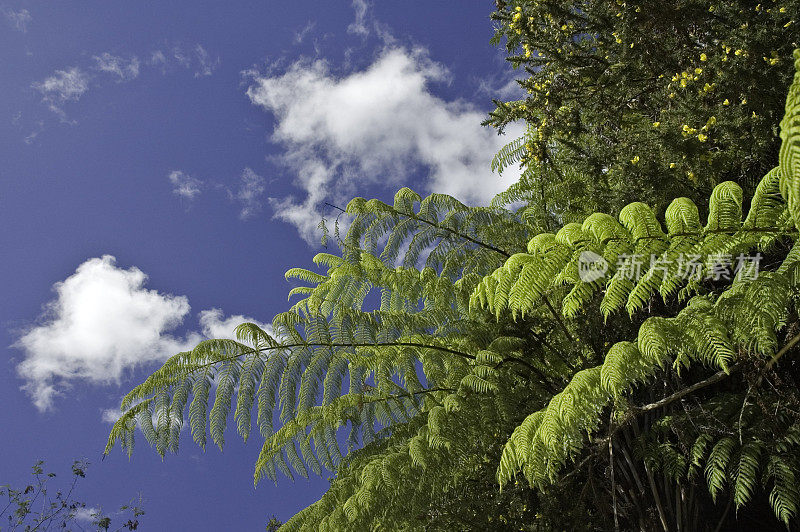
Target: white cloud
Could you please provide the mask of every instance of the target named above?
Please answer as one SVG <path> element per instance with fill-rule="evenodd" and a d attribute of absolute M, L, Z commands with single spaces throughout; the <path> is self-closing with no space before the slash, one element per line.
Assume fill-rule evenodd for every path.
<path fill-rule="evenodd" d="M 367 24 L 367 18 L 369 7 L 370 7 L 366 0 L 353 0 L 352 4 L 355 12 L 355 21 L 348 26 L 347 31 L 348 33 L 358 35 L 365 38 L 370 33 Z"/>
<path fill-rule="evenodd" d="M 249 168 L 245 168 L 241 176 L 241 183 L 237 193 L 229 192 L 230 197 L 241 204 L 240 218 L 245 219 L 249 218 L 258 213 L 262 206 L 263 196 L 265 192 L 265 180 Z"/>
<path fill-rule="evenodd" d="M 168 176 L 168 178 L 173 187 L 173 193 L 188 200 L 192 200 L 201 193 L 201 181 L 192 177 L 184 172 L 179 170 L 173 170 Z"/>
<path fill-rule="evenodd" d="M 40 82 L 32 84 L 32 87 L 40 92 L 43 96 L 43 101 L 48 104 L 49 108 L 64 118 L 64 113 L 62 107 L 64 103 L 71 101 L 77 101 L 89 88 L 89 76 L 78 67 L 71 67 L 64 70 L 58 70 L 51 76 Z"/>
<path fill-rule="evenodd" d="M 309 21 L 301 30 L 295 32 L 293 41 L 295 44 L 299 44 L 303 42 L 308 35 L 313 31 L 316 26 L 316 21 Z"/>
<path fill-rule="evenodd" d="M 29 145 L 33 143 L 41 132 L 44 130 L 44 122 L 40 120 L 36 124 L 33 130 L 29 134 L 24 137 L 23 141 Z"/>
<path fill-rule="evenodd" d="M 150 59 L 150 64 L 155 65 L 162 65 L 167 63 L 167 59 L 163 51 L 157 50 L 153 52 L 152 51 Z"/>
<path fill-rule="evenodd" d="M 504 101 L 519 100 L 524 99 L 527 95 L 525 90 L 519 84 L 515 76 L 494 77 L 489 76 L 478 81 L 478 93 L 488 97 Z"/>
<path fill-rule="evenodd" d="M 48 304 L 39 324 L 25 331 L 13 346 L 24 352 L 24 359 L 17 367 L 18 374 L 27 382 L 23 387 L 41 411 L 51 408 L 55 399 L 77 381 L 99 384 L 119 383 L 126 371 L 148 363 L 161 362 L 173 354 L 190 349 L 200 341 L 211 336 L 232 337 L 235 325 L 252 319 L 239 315 L 226 318 L 218 308 L 199 313 L 201 332 L 189 332 L 181 338 L 169 333 L 179 326 L 190 311 L 187 297 L 164 294 L 145 288 L 147 276 L 137 268 L 122 269 L 116 266 L 114 257 L 107 255 L 85 261 L 68 279 L 53 285 L 57 297 Z M 113 413 L 105 412 L 106 419 L 113 419 Z"/>
<path fill-rule="evenodd" d="M 97 69 L 103 72 L 113 74 L 118 77 L 118 81 L 128 81 L 134 79 L 139 76 L 140 64 L 138 58 L 134 56 L 129 60 L 113 55 L 108 52 L 105 52 L 99 56 L 94 56 Z"/>
<path fill-rule="evenodd" d="M 518 179 L 518 174 L 508 170 L 502 178 L 489 172 L 489 163 L 492 157 L 508 140 L 522 134 L 521 126 L 507 127 L 507 137 L 498 136 L 494 130 L 480 126 L 486 114 L 464 101 L 446 101 L 430 92 L 431 83 L 449 81 L 449 73 L 444 67 L 430 60 L 421 49 L 386 48 L 368 69 L 340 77 L 333 76 L 326 61 L 297 61 L 282 75 L 257 77 L 246 93 L 253 103 L 274 114 L 277 123 L 271 140 L 284 148 L 283 163 L 295 174 L 297 183 L 305 192 L 305 198 L 271 198 L 277 217 L 296 225 L 304 238 L 310 242 L 317 239 L 317 225 L 321 217 L 316 210 L 326 198 L 342 201 L 357 191 L 356 182 L 378 183 L 391 187 L 407 185 L 413 172 L 422 169 L 427 175 L 426 190 L 450 194 L 468 203 L 484 203 Z"/>
<path fill-rule="evenodd" d="M 113 424 L 122 416 L 122 414 L 119 408 L 109 408 L 101 410 L 101 419 L 104 423 Z"/>
<path fill-rule="evenodd" d="M 71 510 L 76 520 L 85 524 L 89 524 L 94 522 L 101 513 L 101 509 L 92 507 L 88 508 L 83 507 L 79 507 Z"/>
<path fill-rule="evenodd" d="M 197 44 L 194 49 L 194 53 L 198 63 L 199 67 L 195 73 L 195 77 L 203 77 L 212 75 L 213 71 L 219 66 L 220 62 L 218 57 L 212 59 L 206 50 L 199 44 Z"/>
<path fill-rule="evenodd" d="M 194 75 L 196 78 L 210 76 L 219 65 L 220 61 L 219 57 L 212 58 L 211 56 L 201 44 L 196 44 L 193 49 L 186 51 L 181 46 L 175 46 L 172 51 L 172 56 L 176 62 L 185 68 L 195 70 Z"/>
<path fill-rule="evenodd" d="M 24 33 L 27 32 L 27 26 L 32 21 L 32 17 L 30 13 L 27 9 L 22 9 L 18 11 L 6 10 L 4 14 L 15 29 Z"/>
<path fill-rule="evenodd" d="M 170 67 L 179 66 L 193 71 L 196 78 L 211 76 L 220 63 L 219 58 L 211 56 L 202 45 L 197 44 L 186 52 L 179 46 L 174 47 L 170 57 L 160 50 L 153 51 L 148 59 L 141 60 L 134 55 L 128 59 L 105 52 L 92 56 L 93 64 L 73 67 L 55 71 L 51 76 L 40 82 L 33 83 L 32 87 L 42 94 L 44 103 L 65 122 L 69 122 L 64 109 L 64 103 L 78 100 L 91 88 L 103 85 L 103 77 L 96 74 L 91 76 L 87 72 L 92 70 L 113 76 L 117 82 L 132 81 L 149 68 L 158 69 L 165 75 Z"/>
<path fill-rule="evenodd" d="M 222 339 L 236 339 L 235 328 L 239 325 L 246 322 L 255 324 L 268 333 L 272 335 L 272 329 L 270 324 L 260 322 L 250 317 L 242 315 L 233 315 L 225 318 L 222 310 L 217 308 L 213 308 L 199 312 L 199 321 L 203 336 L 207 338 Z"/>

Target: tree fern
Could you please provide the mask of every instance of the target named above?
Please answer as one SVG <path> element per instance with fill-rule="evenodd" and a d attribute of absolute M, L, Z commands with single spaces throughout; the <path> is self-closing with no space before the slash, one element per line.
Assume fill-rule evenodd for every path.
<path fill-rule="evenodd" d="M 409 189 L 400 189 L 391 204 L 356 197 L 343 210 L 352 220 L 338 252 L 316 255 L 314 269 L 292 268 L 286 275 L 295 304 L 274 318 L 269 331 L 247 323 L 237 328 L 237 340 L 209 340 L 171 358 L 122 400 L 123 415 L 112 429 L 105 452 L 117 444 L 131 453 L 136 426 L 161 455 L 175 450 L 185 417 L 197 444 L 204 448 L 208 438 L 222 448 L 229 421 L 244 439 L 250 438 L 253 409 L 262 443 L 253 480 L 333 471 L 332 485 L 320 500 L 287 521 L 286 529 L 408 529 L 411 512 L 433 523 L 432 504 L 445 505 L 467 482 L 498 482 L 498 498 L 522 488 L 516 483 L 524 477 L 541 504 L 570 475 L 597 475 L 584 466 L 611 466 L 611 487 L 596 497 L 596 505 L 621 509 L 629 523 L 636 508 L 640 526 L 655 515 L 666 523 L 665 507 L 682 508 L 680 490 L 701 480 L 714 501 L 727 496 L 740 509 L 765 489 L 777 518 L 787 523 L 797 515 L 796 458 L 800 437 L 790 379 L 780 383 L 772 366 L 796 344 L 797 230 L 800 211 L 796 149 L 799 74 L 787 100 L 779 164 L 760 180 L 743 221 L 745 197 L 739 184 L 720 182 L 709 196 L 706 223 L 700 222 L 700 207 L 688 198 L 675 198 L 660 221 L 655 210 L 643 202 L 630 202 L 616 216 L 595 212 L 542 233 L 520 212 L 494 207 L 469 207 L 449 196 L 434 194 L 424 198 Z M 757 253 L 770 257 L 757 276 L 741 269 L 729 278 L 713 278 L 719 256 Z M 498 170 L 518 160 L 522 144 L 512 142 L 494 161 Z M 602 275 L 586 275 L 589 260 L 602 269 Z M 695 417 L 714 429 L 699 435 Z M 683 261 L 692 256 L 695 271 L 687 276 Z M 776 412 L 760 419 L 754 405 Z M 642 499 L 657 509 L 640 508 Z"/>

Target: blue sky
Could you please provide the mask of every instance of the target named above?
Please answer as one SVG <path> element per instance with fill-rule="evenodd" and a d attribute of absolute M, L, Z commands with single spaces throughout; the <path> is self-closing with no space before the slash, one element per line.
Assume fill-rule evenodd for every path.
<path fill-rule="evenodd" d="M 72 459 L 85 457 L 93 462 L 79 496 L 110 511 L 140 492 L 147 512 L 146 529 L 224 530 L 233 520 L 241 530 L 261 530 L 272 513 L 283 520 L 320 496 L 328 481 L 317 478 L 252 485 L 252 470 L 261 443 L 254 438 L 245 446 L 232 430 L 225 450 L 201 450 L 185 436 L 180 453 L 162 459 L 141 438 L 131 461 L 118 451 L 100 463 L 101 452 L 120 397 L 170 355 L 204 338 L 230 335 L 234 326 L 245 319 L 265 323 L 285 308 L 288 286 L 282 274 L 292 266 L 307 266 L 320 247 L 316 226 L 328 201 L 343 206 L 353 195 L 390 199 L 397 188 L 408 185 L 421 192 L 446 192 L 472 203 L 485 202 L 513 181 L 513 174 L 500 177 L 489 172 L 489 157 L 508 140 L 479 125 L 495 96 L 514 97 L 515 89 L 501 50 L 490 46 L 492 2 L 200 2 L 141 2 L 0 0 L 0 271 L 0 335 L 5 361 L 0 377 L 0 483 L 22 484 L 32 463 L 41 458 L 65 476 Z"/>

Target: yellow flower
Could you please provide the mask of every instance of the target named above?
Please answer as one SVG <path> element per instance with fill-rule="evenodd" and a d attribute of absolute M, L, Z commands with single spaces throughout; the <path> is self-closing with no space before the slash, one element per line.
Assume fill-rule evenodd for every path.
<path fill-rule="evenodd" d="M 707 124 L 707 125 L 712 126 L 716 124 L 717 120 L 715 116 L 712 116 L 708 119 Z"/>
<path fill-rule="evenodd" d="M 652 124 L 654 128 L 658 128 L 660 126 L 660 122 L 658 121 L 654 121 L 656 122 L 652 122 L 654 123 Z"/>
<path fill-rule="evenodd" d="M 694 172 L 690 171 L 688 171 L 687 174 L 690 180 L 694 181 L 696 178 Z"/>
<path fill-rule="evenodd" d="M 705 53 L 701 53 L 700 56 L 700 61 L 703 62 L 707 61 L 707 55 Z"/>
<path fill-rule="evenodd" d="M 631 158 L 631 163 L 635 165 L 639 163 L 640 158 L 637 154 L 632 160 Z"/>
<path fill-rule="evenodd" d="M 747 104 L 747 98 L 745 97 L 741 100 L 741 104 L 743 105 Z"/>
<path fill-rule="evenodd" d="M 788 22 L 782 27 L 787 28 L 795 21 L 792 20 Z"/>
<path fill-rule="evenodd" d="M 694 72 L 696 73 L 694 74 L 701 74 L 703 70 L 702 69 L 702 68 L 697 67 L 699 68 L 695 68 Z"/>
<path fill-rule="evenodd" d="M 674 169 L 677 166 L 676 163 L 672 162 L 674 163 L 670 163 L 669 166 L 670 169 Z"/>
<path fill-rule="evenodd" d="M 724 106 L 728 106 L 730 103 L 728 99 L 726 98 L 723 102 L 723 104 Z"/>
<path fill-rule="evenodd" d="M 704 134 L 702 134 L 702 133 L 698 135 L 697 138 L 701 143 L 706 142 L 706 141 L 708 137 Z"/>
<path fill-rule="evenodd" d="M 780 60 L 777 58 L 773 58 L 769 60 L 769 64 L 773 66 L 779 62 Z"/>
<path fill-rule="evenodd" d="M 786 8 L 785 7 L 781 7 L 779 10 L 780 13 L 784 13 L 786 12 Z"/>
<path fill-rule="evenodd" d="M 704 86 L 703 91 L 705 92 L 709 92 L 713 90 L 713 86 L 711 84 L 707 83 Z"/>
<path fill-rule="evenodd" d="M 685 79 L 681 79 L 680 82 L 680 86 L 682 87 L 686 87 L 687 85 L 687 81 Z"/>

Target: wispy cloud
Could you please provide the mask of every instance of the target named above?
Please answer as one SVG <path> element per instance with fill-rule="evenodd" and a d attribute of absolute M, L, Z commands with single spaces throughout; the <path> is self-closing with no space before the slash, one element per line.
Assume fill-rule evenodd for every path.
<path fill-rule="evenodd" d="M 303 42 L 308 35 L 313 31 L 316 26 L 316 21 L 309 21 L 301 30 L 295 32 L 293 41 L 295 44 L 299 44 Z"/>
<path fill-rule="evenodd" d="M 161 68 L 162 73 L 167 73 L 165 69 L 168 61 L 165 53 L 161 50 L 154 50 L 150 55 L 150 59 L 146 62 L 151 66 L 155 66 Z"/>
<path fill-rule="evenodd" d="M 197 44 L 194 49 L 194 54 L 197 60 L 198 68 L 195 72 L 195 77 L 203 77 L 212 75 L 214 70 L 220 65 L 220 57 L 212 58 L 202 45 Z"/>
<path fill-rule="evenodd" d="M 33 129 L 24 137 L 23 141 L 29 145 L 33 143 L 41 132 L 44 130 L 44 121 L 40 120 L 35 124 Z"/>
<path fill-rule="evenodd" d="M 24 388 L 41 411 L 52 407 L 55 399 L 77 381 L 96 384 L 118 383 L 126 372 L 143 364 L 163 361 L 171 355 L 191 348 L 206 337 L 232 337 L 234 327 L 240 323 L 253 320 L 241 315 L 225 317 L 220 309 L 212 309 L 201 312 L 199 318 L 200 332 L 190 332 L 181 337 L 171 334 L 191 311 L 187 297 L 160 293 L 145 287 L 147 276 L 136 267 L 126 269 L 118 268 L 114 257 L 107 255 L 100 258 L 89 259 L 78 267 L 73 275 L 54 285 L 55 299 L 47 304 L 38 324 L 23 332 L 14 346 L 24 352 L 24 359 L 17 367 L 18 374 L 26 381 Z"/>
<path fill-rule="evenodd" d="M 489 160 L 508 140 L 481 126 L 485 113 L 465 101 L 447 101 L 431 93 L 431 84 L 450 81 L 450 74 L 443 66 L 430 60 L 425 50 L 388 47 L 367 69 L 344 76 L 333 76 L 326 61 L 297 61 L 282 74 L 258 76 L 246 92 L 253 103 L 272 113 L 277 121 L 271 141 L 282 146 L 284 154 L 281 160 L 305 194 L 303 198 L 271 198 L 277 217 L 294 224 L 308 242 L 317 241 L 318 208 L 328 197 L 340 201 L 354 194 L 358 184 L 369 183 L 393 187 L 407 184 L 414 173 L 420 170 L 427 176 L 424 189 L 453 195 L 469 203 L 485 203 L 520 177 L 512 171 L 505 172 L 502 178 L 489 172 Z M 513 139 L 523 131 L 513 125 L 506 132 Z"/>
<path fill-rule="evenodd" d="M 261 210 L 266 188 L 264 178 L 259 175 L 249 167 L 244 169 L 242 173 L 239 187 L 236 192 L 229 192 L 230 197 L 241 205 L 240 218 L 244 220 L 253 216 Z"/>
<path fill-rule="evenodd" d="M 221 63 L 219 57 L 212 57 L 206 49 L 200 44 L 196 44 L 192 49 L 187 50 L 180 46 L 173 47 L 172 52 L 172 58 L 183 67 L 189 69 L 194 69 L 194 77 L 206 77 L 212 75 L 214 71 Z"/>
<path fill-rule="evenodd" d="M 355 12 L 355 20 L 348 26 L 347 31 L 349 33 L 364 37 L 368 36 L 370 32 L 367 25 L 368 17 L 368 13 L 370 6 L 366 0 L 353 0 L 352 4 Z"/>
<path fill-rule="evenodd" d="M 99 71 L 112 74 L 118 78 L 118 81 L 129 81 L 138 77 L 140 70 L 140 63 L 136 55 L 127 60 L 121 57 L 112 55 L 107 51 L 98 56 L 94 56 L 96 67 Z"/>
<path fill-rule="evenodd" d="M 3 11 L 3 13 L 12 26 L 18 31 L 25 33 L 27 30 L 28 25 L 33 19 L 30 13 L 27 9 L 21 9 L 18 11 L 8 9 Z"/>
<path fill-rule="evenodd" d="M 53 112 L 65 119 L 65 114 L 63 110 L 63 106 L 66 102 L 79 100 L 82 95 L 88 91 L 89 87 L 89 77 L 84 71 L 77 67 L 71 67 L 64 70 L 58 70 L 52 75 L 41 82 L 35 83 L 31 86 L 43 95 L 43 100 Z"/>
<path fill-rule="evenodd" d="M 196 44 L 186 52 L 183 47 L 175 46 L 169 56 L 159 49 L 152 52 L 149 58 L 142 60 L 134 55 L 127 58 L 107 52 L 92 56 L 92 64 L 68 67 L 62 70 L 58 70 L 42 81 L 31 84 L 33 88 L 42 94 L 44 103 L 66 123 L 76 123 L 68 119 L 64 108 L 66 103 L 77 101 L 87 92 L 107 84 L 109 76 L 119 83 L 133 81 L 148 68 L 161 70 L 161 74 L 166 74 L 170 66 L 183 68 L 193 71 L 196 78 L 210 76 L 220 64 L 219 57 L 213 57 L 201 44 Z M 29 143 L 36 137 L 28 135 L 25 141 Z"/>
<path fill-rule="evenodd" d="M 200 194 L 202 182 L 199 180 L 192 177 L 188 174 L 179 170 L 173 170 L 168 176 L 168 178 L 173 187 L 173 193 L 187 200 L 192 200 Z"/>

